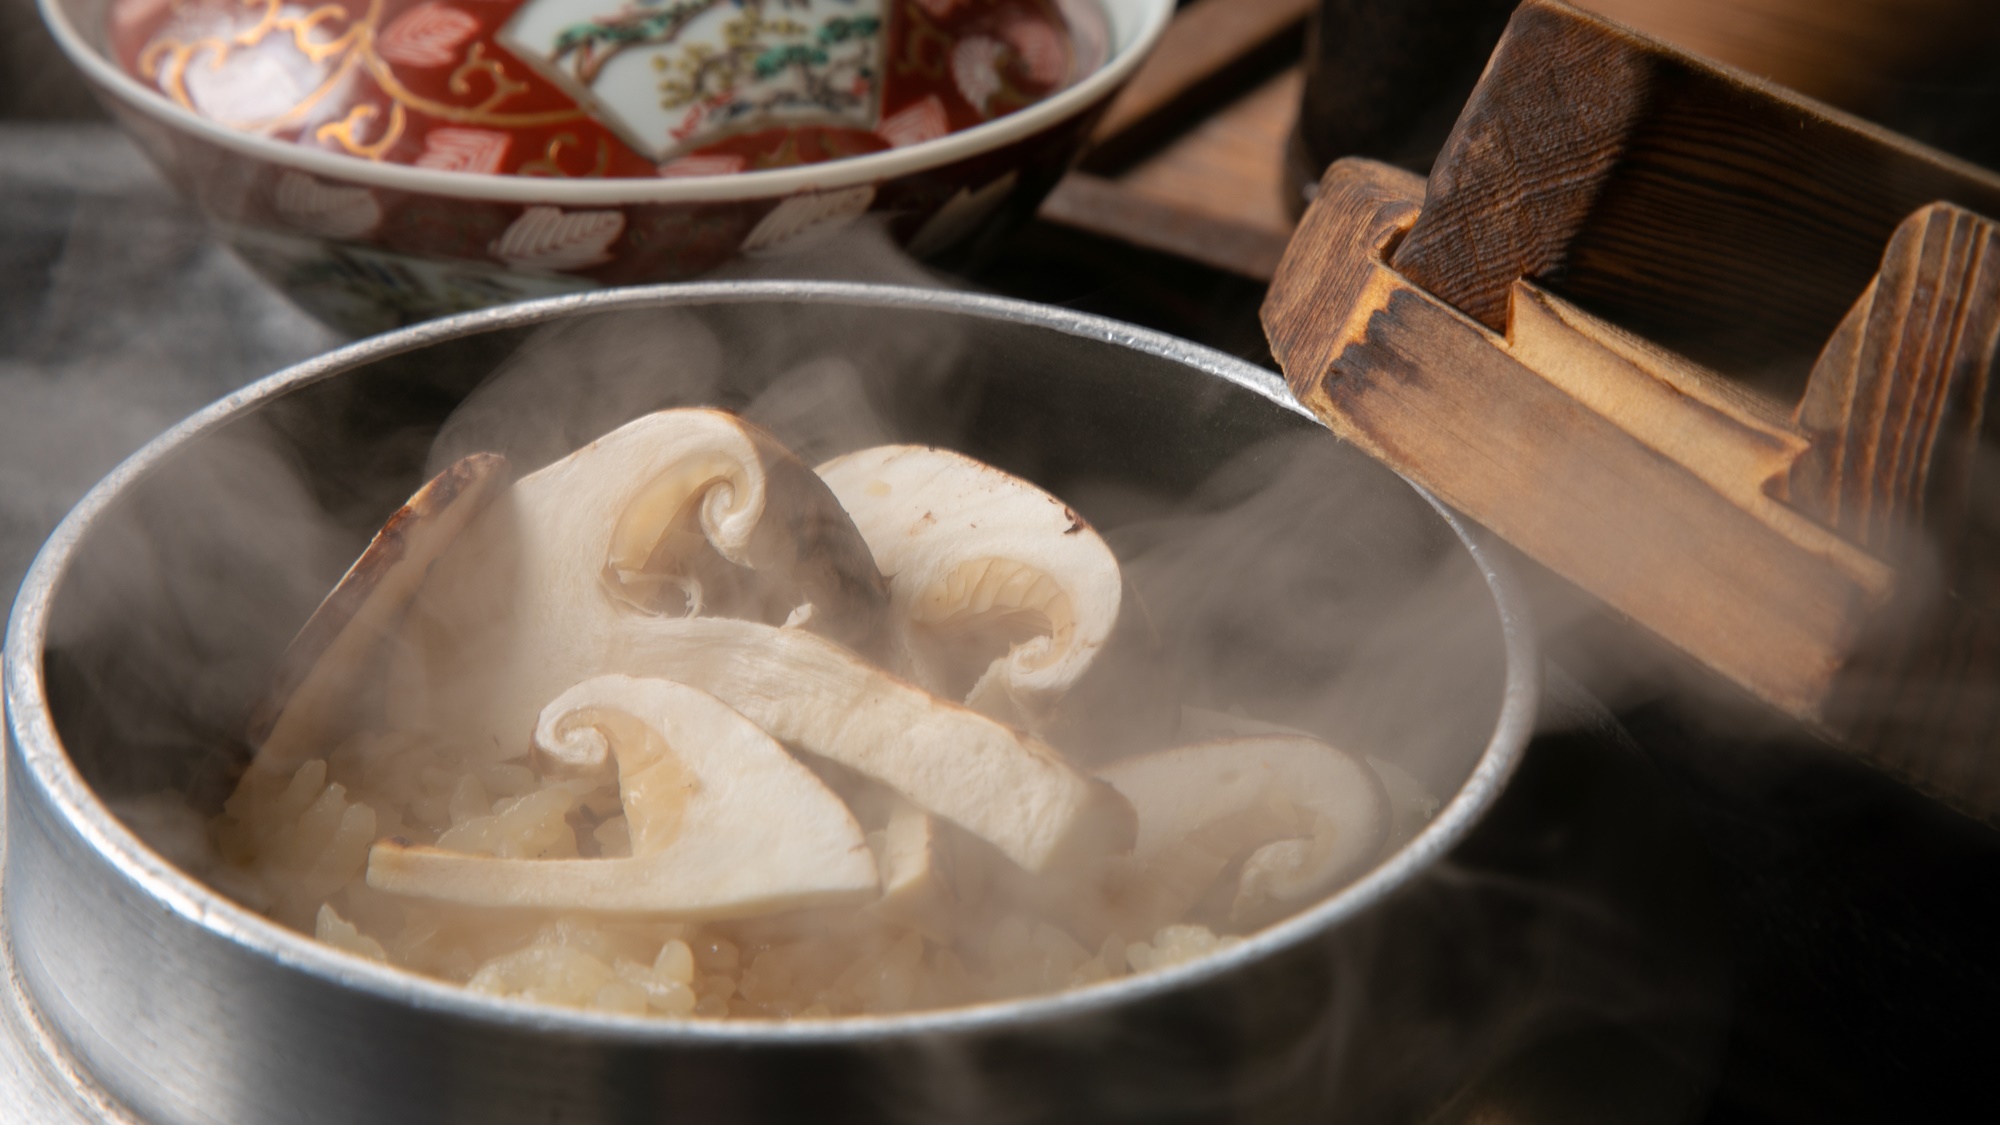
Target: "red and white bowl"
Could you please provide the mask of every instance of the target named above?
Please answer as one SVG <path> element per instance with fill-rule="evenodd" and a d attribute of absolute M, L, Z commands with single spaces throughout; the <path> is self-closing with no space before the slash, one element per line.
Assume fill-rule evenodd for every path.
<path fill-rule="evenodd" d="M 458 170 L 356 156 L 222 123 L 138 80 L 111 54 L 107 22 L 112 0 L 39 0 L 46 24 L 123 127 L 247 261 L 317 316 L 354 331 L 374 330 L 514 299 L 601 286 L 696 277 L 740 258 L 780 259 L 859 223 L 877 227 L 895 244 L 922 258 L 948 254 L 1029 213 L 1081 151 L 1100 112 L 1153 46 L 1173 11 L 1172 0 L 1082 0 L 1103 14 L 1101 64 L 1038 102 L 968 127 L 858 156 L 762 170 L 705 172 L 702 157 L 681 157 L 667 175 L 564 178 Z M 1088 59 L 1092 45 L 1084 41 L 1075 54 Z"/>

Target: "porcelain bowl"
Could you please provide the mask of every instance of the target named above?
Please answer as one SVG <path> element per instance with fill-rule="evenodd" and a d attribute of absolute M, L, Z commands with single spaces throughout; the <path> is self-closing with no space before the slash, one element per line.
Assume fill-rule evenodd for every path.
<path fill-rule="evenodd" d="M 24 582 L 6 632 L 6 856 L 0 900 L 12 970 L 56 1073 L 155 1125 L 367 1122 L 394 1125 L 630 1122 L 1117 1123 L 1369 1120 L 1383 1078 L 1437 1044 L 1431 1017 L 1398 1023 L 1382 1004 L 1383 951 L 1404 947 L 1408 924 L 1442 929 L 1426 941 L 1476 941 L 1435 912 L 1391 910 L 1484 813 L 1506 782 L 1535 722 L 1539 667 L 1517 592 L 1477 535 L 1410 485 L 1325 432 L 1266 370 L 1171 337 L 1067 310 L 940 291 L 828 283 L 734 282 L 608 290 L 474 312 L 371 339 L 265 379 L 199 413 L 137 454 L 93 490 L 55 532 Z M 1320 670 L 1282 691 L 1295 712 L 1254 711 L 1398 764 L 1441 803 L 1363 876 L 1304 911 L 1195 961 L 1047 995 L 899 1015 L 782 1021 L 641 1019 L 501 1000 L 341 952 L 245 910 L 149 849 L 113 810 L 163 788 L 211 810 L 228 790 L 215 783 L 280 650 L 368 536 L 426 474 L 426 460 L 495 447 L 529 467 L 640 413 L 668 405 L 719 404 L 763 421 L 810 461 L 874 441 L 946 443 L 1046 486 L 1117 543 L 1143 544 L 1167 515 L 1230 509 L 1249 480 L 1288 479 L 1291 500 L 1183 558 L 1188 604 L 1209 605 L 1214 703 Z M 1274 593 L 1257 617 L 1232 599 Z"/>
<path fill-rule="evenodd" d="M 327 151 L 231 128 L 182 105 L 135 79 L 108 52 L 106 22 L 110 0 L 39 0 L 45 23 L 117 121 L 247 262 L 317 316 L 357 334 L 511 300 L 610 285 L 681 280 L 736 263 L 784 276 L 784 260 L 855 226 L 878 228 L 891 243 L 924 260 L 968 254 L 1027 217 L 1081 152 L 1098 117 L 1154 45 L 1174 10 L 1172 0 L 1081 0 L 1103 15 L 1101 65 L 1043 100 L 972 127 L 865 155 L 772 169 L 656 177 L 502 175 L 442 168 L 478 166 L 460 159 L 423 167 Z"/>

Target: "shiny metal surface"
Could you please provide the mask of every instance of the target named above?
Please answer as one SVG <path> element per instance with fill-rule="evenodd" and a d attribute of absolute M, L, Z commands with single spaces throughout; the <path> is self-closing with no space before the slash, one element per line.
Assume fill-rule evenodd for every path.
<path fill-rule="evenodd" d="M 952 326 L 971 342 L 958 359 L 988 371 L 1038 369 L 1042 383 L 1002 376 L 1074 413 L 1048 416 L 1133 458 L 1173 464 L 1178 440 L 1227 447 L 1268 431 L 1310 425 L 1272 373 L 1169 336 L 1055 308 L 941 291 L 834 284 L 720 283 L 591 293 L 478 312 L 372 339 L 282 372 L 221 400 L 146 447 L 94 488 L 50 539 L 23 585 L 7 629 L 5 675 L 8 727 L 5 879 L 0 896 L 20 978 L 42 1022 L 58 1031 L 93 1084 L 153 1122 L 604 1122 L 628 1120 L 861 1121 L 1290 1120 L 1338 1095 L 1340 1072 L 1359 1058 L 1369 1013 L 1354 1010 L 1340 981 L 1364 969 L 1342 945 L 1379 903 L 1453 845 L 1499 793 L 1532 729 L 1538 660 L 1512 583 L 1472 533 L 1441 507 L 1435 511 L 1484 581 L 1503 673 L 1455 793 L 1415 841 L 1335 897 L 1220 954 L 1174 969 L 1045 997 L 916 1015 L 786 1023 L 670 1023 L 505 1003 L 338 953 L 244 911 L 144 848 L 108 810 L 57 734 L 69 722 L 74 743 L 93 716 L 74 701 L 53 705 L 45 645 L 64 612 L 78 613 L 77 578 L 115 550 L 100 539 L 246 419 L 288 416 L 309 466 L 346 409 L 365 438 L 377 392 L 438 379 L 412 410 L 436 409 L 467 388 L 439 370 L 484 371 L 528 330 L 554 320 L 671 309 L 713 318 L 776 305 L 779 322 L 879 342 L 911 325 Z M 147 768 L 94 745 L 82 756 L 100 781 Z M 382 449 L 342 448 L 342 469 L 364 475 Z M 411 473 L 383 471 L 383 496 L 408 487 Z M 296 622 L 274 622 L 279 644 Z M 960 380 L 947 371 L 940 402 Z"/>
<path fill-rule="evenodd" d="M 112 1102 L 74 1062 L 34 1008 L 14 967 L 11 947 L 0 930 L 0 1101 L 13 1125 L 142 1125 Z M 0 798 L 4 798 L 5 778 L 0 774 Z M 0 877 L 0 897 L 4 897 L 4 877 Z M 0 842 L 0 861 L 4 861 L 4 844 Z M 4 815 L 0 815 L 0 828 L 4 828 Z"/>

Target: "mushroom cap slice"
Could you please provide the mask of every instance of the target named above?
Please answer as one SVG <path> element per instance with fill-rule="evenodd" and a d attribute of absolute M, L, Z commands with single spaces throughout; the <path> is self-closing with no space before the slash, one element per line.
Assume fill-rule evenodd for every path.
<path fill-rule="evenodd" d="M 1364 760 L 1382 786 L 1390 811 L 1390 820 L 1382 850 L 1386 853 L 1413 839 L 1431 819 L 1441 803 L 1420 779 L 1395 762 L 1368 755 Z M 1314 737 L 1304 730 L 1235 714 L 1183 705 L 1180 709 L 1179 733 L 1183 741 L 1209 741 L 1230 738 L 1277 736 Z"/>
<path fill-rule="evenodd" d="M 536 747 L 568 766 L 589 770 L 614 762 L 632 843 L 631 857 L 587 859 L 506 859 L 379 842 L 371 852 L 366 881 L 377 890 L 474 906 L 637 913 L 685 919 L 732 918 L 810 907 L 852 904 L 877 897 L 877 865 L 859 826 L 837 796 L 752 722 L 701 690 L 664 680 L 608 675 L 581 682 L 546 706 L 537 725 Z"/>
<path fill-rule="evenodd" d="M 1053 702 L 1075 684 L 1107 641 L 1118 618 L 1123 583 L 1115 557 L 1097 533 L 1061 501 L 1026 481 L 962 454 L 927 446 L 891 445 L 860 450 L 825 462 L 816 470 L 854 520 L 888 581 L 903 665 L 917 683 L 997 718 L 1034 728 Z"/>
<path fill-rule="evenodd" d="M 391 516 L 303 626 L 279 660 L 272 686 L 251 717 L 247 739 L 257 752 L 255 767 L 286 771 L 330 749 L 353 730 L 357 700 L 382 670 L 382 653 L 431 568 L 503 487 L 508 473 L 508 460 L 499 454 L 479 453 L 462 458 L 425 484 Z"/>
<path fill-rule="evenodd" d="M 865 652 L 875 647 L 886 616 L 887 590 L 863 539 L 821 481 L 760 429 L 719 410 L 677 409 L 644 416 L 520 480 L 472 525 L 433 570 L 403 630 L 390 703 L 392 725 L 410 727 L 428 706 L 424 695 L 436 681 L 457 674 L 438 661 L 475 658 L 487 650 L 529 651 L 552 666 L 592 673 L 623 670 L 596 663 L 602 637 L 627 618 L 715 614 L 800 624 Z M 573 676 L 545 692 L 504 698 L 492 755 L 504 759 L 526 753 L 538 705 L 577 681 Z"/>
<path fill-rule="evenodd" d="M 1140 819 L 1133 857 L 1172 884 L 1166 896 L 1191 908 L 1232 862 L 1243 861 L 1228 919 L 1237 925 L 1258 925 L 1296 909 L 1356 873 L 1377 855 L 1392 819 L 1387 799 L 1377 774 L 1358 758 L 1312 738 L 1280 735 L 1221 740 L 1171 748 L 1118 762 L 1099 773 L 1131 801 Z"/>
<path fill-rule="evenodd" d="M 601 627 L 546 648 L 512 642 L 502 649 L 454 661 L 448 652 L 433 662 L 456 676 L 433 684 L 432 708 L 419 725 L 466 743 L 488 743 L 506 736 L 510 707 L 521 698 L 549 698 L 584 678 L 615 672 L 671 679 L 709 692 L 781 741 L 884 783 L 918 805 L 989 841 L 1019 865 L 1035 871 L 1066 858 L 1129 848 L 1134 830 L 1131 809 L 1115 791 L 1071 766 L 1053 749 L 1022 732 L 931 694 L 880 669 L 839 644 L 802 630 L 728 618 L 658 618 L 622 614 Z"/>

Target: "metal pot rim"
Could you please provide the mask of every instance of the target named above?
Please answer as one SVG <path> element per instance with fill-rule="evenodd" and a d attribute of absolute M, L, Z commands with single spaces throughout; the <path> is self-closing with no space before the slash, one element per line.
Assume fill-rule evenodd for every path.
<path fill-rule="evenodd" d="M 1506 664 L 1501 706 L 1491 735 L 1468 778 L 1419 834 L 1388 860 L 1319 904 L 1219 952 L 1182 965 L 1040 996 L 898 1015 L 779 1020 L 672 1021 L 655 1017 L 612 1015 L 497 998 L 342 952 L 246 910 L 151 852 L 104 805 L 69 761 L 48 712 L 40 659 L 51 607 L 70 557 L 93 521 L 124 491 L 179 447 L 286 393 L 361 365 L 462 336 L 578 315 L 675 306 L 796 303 L 853 304 L 945 313 L 1034 326 L 1134 349 L 1204 371 L 1310 419 L 1276 374 L 1240 359 L 1160 332 L 1058 307 L 948 290 L 840 282 L 736 281 L 643 286 L 553 297 L 459 315 L 368 338 L 256 381 L 199 411 L 135 452 L 88 492 L 43 545 L 21 586 L 7 623 L 3 688 L 15 782 L 34 785 L 101 857 L 161 908 L 275 962 L 376 996 L 477 1021 L 611 1041 L 723 1044 L 840 1043 L 1069 1019 L 1207 981 L 1325 932 L 1360 913 L 1435 862 L 1462 838 L 1504 788 L 1532 732 L 1539 693 L 1539 660 L 1522 593 L 1482 532 L 1412 482 L 1457 535 L 1481 571 L 1499 614 Z"/>

